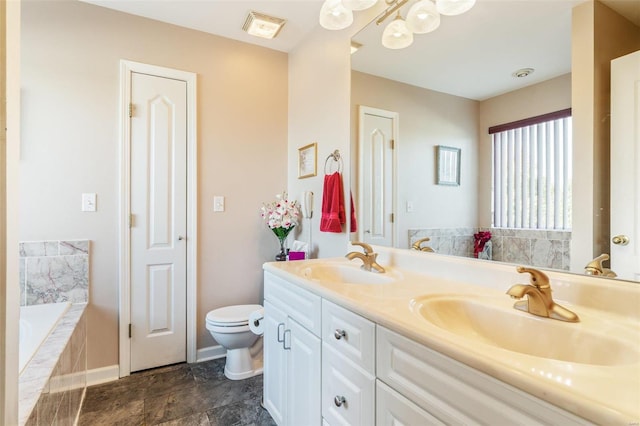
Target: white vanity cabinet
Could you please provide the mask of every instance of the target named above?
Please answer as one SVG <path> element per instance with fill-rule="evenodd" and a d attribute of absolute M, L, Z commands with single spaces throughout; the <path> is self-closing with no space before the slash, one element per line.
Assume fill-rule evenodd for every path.
<path fill-rule="evenodd" d="M 264 366 L 264 405 L 278 425 L 321 425 L 321 418 L 320 386 L 321 380 L 321 298 L 271 274 L 265 272 L 265 297 Z"/>
<path fill-rule="evenodd" d="M 368 320 L 326 300 L 322 300 L 322 414 L 325 422 L 331 425 L 373 425 L 375 420 L 375 323 Z"/>

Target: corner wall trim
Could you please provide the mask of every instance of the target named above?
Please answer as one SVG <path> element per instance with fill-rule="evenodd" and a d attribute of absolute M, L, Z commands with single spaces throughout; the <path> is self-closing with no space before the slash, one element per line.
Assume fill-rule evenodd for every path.
<path fill-rule="evenodd" d="M 87 370 L 86 381 L 87 388 L 89 386 L 110 382 L 114 381 L 119 379 L 119 365 L 115 364 L 115 365 L 108 366 L 95 369 Z"/>

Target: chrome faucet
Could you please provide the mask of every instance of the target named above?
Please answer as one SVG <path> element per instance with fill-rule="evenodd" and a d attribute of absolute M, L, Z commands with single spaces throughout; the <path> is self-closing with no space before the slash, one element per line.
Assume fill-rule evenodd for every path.
<path fill-rule="evenodd" d="M 421 243 L 430 241 L 430 237 L 425 237 L 414 242 L 411 248 L 418 251 L 433 252 L 435 251 L 430 247 L 428 246 L 421 247 Z"/>
<path fill-rule="evenodd" d="M 603 267 L 602 262 L 610 259 L 610 255 L 603 253 L 588 263 L 585 267 L 585 274 L 589 275 L 609 277 L 615 277 L 618 275 L 610 269 Z"/>
<path fill-rule="evenodd" d="M 548 276 L 542 272 L 536 269 L 519 266 L 516 268 L 519 273 L 528 273 L 531 275 L 530 284 L 516 284 L 507 290 L 507 294 L 516 299 L 520 299 L 527 295 L 527 300 L 517 301 L 513 308 L 539 316 L 570 322 L 578 322 L 579 318 L 575 313 L 555 303 L 552 298 L 551 289 Z"/>
<path fill-rule="evenodd" d="M 352 245 L 357 245 L 362 247 L 365 253 L 357 252 L 349 252 L 345 257 L 352 261 L 355 258 L 361 259 L 364 262 L 361 268 L 367 271 L 371 271 L 372 268 L 376 271 L 380 273 L 384 273 L 385 269 L 380 265 L 376 261 L 378 254 L 374 252 L 371 246 L 365 243 L 359 242 L 351 242 Z"/>

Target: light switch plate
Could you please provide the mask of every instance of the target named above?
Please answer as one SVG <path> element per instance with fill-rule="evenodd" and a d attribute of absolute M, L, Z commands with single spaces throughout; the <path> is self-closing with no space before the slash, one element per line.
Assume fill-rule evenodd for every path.
<path fill-rule="evenodd" d="M 213 209 L 214 212 L 224 212 L 225 208 L 225 197 L 223 196 L 214 196 Z"/>
<path fill-rule="evenodd" d="M 82 196 L 82 204 L 81 211 L 86 212 L 96 212 L 97 208 L 96 204 L 97 198 L 97 197 L 96 193 L 83 193 Z"/>

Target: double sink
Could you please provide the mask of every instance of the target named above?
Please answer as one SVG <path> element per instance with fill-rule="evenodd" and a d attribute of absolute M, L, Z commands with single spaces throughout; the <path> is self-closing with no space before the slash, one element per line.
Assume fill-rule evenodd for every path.
<path fill-rule="evenodd" d="M 597 366 L 619 366 L 640 363 L 640 328 L 619 323 L 613 319 L 586 310 L 581 311 L 581 323 L 571 323 L 540 317 L 514 309 L 512 300 L 506 295 L 496 295 L 494 291 L 487 291 L 490 295 L 463 292 L 459 293 L 438 292 L 412 295 L 407 308 L 416 319 L 450 334 L 454 339 L 472 346 L 483 345 L 501 349 L 542 359 Z M 387 294 L 391 294 L 392 287 L 400 288 L 409 281 L 416 279 L 415 275 L 406 274 L 389 267 L 385 273 L 377 273 L 362 270 L 358 264 L 339 261 L 321 261 L 316 263 L 306 262 L 296 271 L 300 276 L 323 285 L 350 287 L 360 287 L 360 292 L 370 287 L 375 293 L 380 285 L 386 287 Z M 505 291 L 511 283 L 507 282 L 503 284 Z"/>

